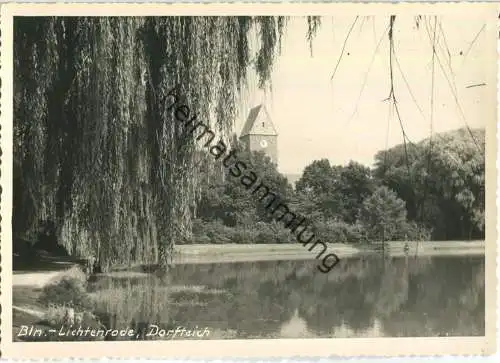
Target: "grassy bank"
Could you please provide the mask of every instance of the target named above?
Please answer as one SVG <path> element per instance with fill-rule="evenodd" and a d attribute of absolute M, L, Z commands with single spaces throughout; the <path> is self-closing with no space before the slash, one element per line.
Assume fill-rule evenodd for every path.
<path fill-rule="evenodd" d="M 181 245 L 176 247 L 176 255 L 174 261 L 178 263 L 209 263 L 255 261 L 272 260 L 314 259 L 320 249 L 319 245 L 312 251 L 298 243 L 294 244 L 250 244 L 190 245 Z M 406 242 L 394 241 L 385 243 L 385 252 L 390 256 L 403 256 L 405 252 L 405 245 L 408 245 L 408 255 L 431 256 L 440 255 L 444 256 L 451 255 L 484 255 L 485 241 L 444 241 Z M 382 249 L 382 243 L 376 243 L 361 245 L 357 245 L 338 243 L 327 243 L 327 253 L 334 253 L 341 258 L 349 258 L 361 255 L 380 253 Z"/>
<path fill-rule="evenodd" d="M 99 328 L 101 324 L 92 312 L 92 305 L 87 290 L 87 278 L 81 268 L 77 265 L 64 260 L 64 264 L 50 264 L 37 271 L 31 270 L 14 271 L 13 278 L 13 341 L 62 340 L 82 340 L 82 338 L 67 336 L 61 337 L 54 333 L 63 327 L 68 327 L 72 325 Z M 27 335 L 25 330 L 31 326 L 43 333 L 41 335 Z"/>

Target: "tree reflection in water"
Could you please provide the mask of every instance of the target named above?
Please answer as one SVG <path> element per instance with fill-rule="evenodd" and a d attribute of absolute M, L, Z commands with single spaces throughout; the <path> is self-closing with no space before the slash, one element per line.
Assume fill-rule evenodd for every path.
<path fill-rule="evenodd" d="M 178 265 L 172 271 L 167 282 L 154 276 L 131 279 L 100 279 L 95 284 L 96 310 L 103 316 L 113 316 L 107 322 L 114 328 L 131 327 L 135 326 L 142 329 L 150 323 L 166 327 L 208 327 L 212 333 L 208 338 L 267 338 L 391 336 L 439 336 L 484 335 L 485 304 L 484 257 L 420 257 L 382 258 L 373 256 L 354 259 L 345 259 L 328 274 L 318 273 L 313 261 L 274 261 L 239 263 Z"/>

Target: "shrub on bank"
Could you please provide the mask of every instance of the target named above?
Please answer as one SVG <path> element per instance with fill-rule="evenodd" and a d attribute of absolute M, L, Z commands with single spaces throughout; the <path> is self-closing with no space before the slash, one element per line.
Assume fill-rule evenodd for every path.
<path fill-rule="evenodd" d="M 85 274 L 78 268 L 72 268 L 66 272 L 63 277 L 43 288 L 39 300 L 48 307 L 43 318 L 46 324 L 56 328 L 73 326 L 78 327 L 94 329 L 104 328 L 97 317 L 91 312 L 93 306 L 90 295 L 87 292 L 87 282 Z M 88 339 L 88 337 L 63 337 L 62 340 L 83 340 Z M 99 337 L 94 339 L 101 340 Z"/>
<path fill-rule="evenodd" d="M 186 244 L 208 244 L 212 243 L 212 241 L 206 234 L 198 235 L 193 234 L 192 238 L 190 240 L 186 241 Z"/>
<path fill-rule="evenodd" d="M 47 306 L 54 305 L 66 306 L 71 304 L 76 307 L 83 308 L 90 306 L 90 299 L 86 290 L 86 281 L 74 276 L 65 276 L 58 281 L 44 287 L 40 296 L 40 301 Z"/>
<path fill-rule="evenodd" d="M 232 239 L 234 244 L 235 243 L 240 244 L 255 243 L 257 234 L 257 230 L 252 230 L 245 228 L 233 228 Z"/>
<path fill-rule="evenodd" d="M 50 325 L 55 327 L 68 326 L 68 325 L 79 326 L 86 328 L 100 328 L 101 326 L 98 318 L 90 311 L 84 310 L 75 309 L 69 306 L 61 305 L 50 304 L 44 316 L 44 320 Z"/>
<path fill-rule="evenodd" d="M 424 226 L 418 224 L 412 221 L 402 224 L 400 229 L 398 233 L 399 240 L 418 241 L 425 241 L 431 239 L 431 230 L 430 230 Z"/>
<path fill-rule="evenodd" d="M 204 229 L 203 234 L 209 238 L 211 243 L 216 244 L 220 244 L 231 243 L 231 236 L 232 228 L 225 226 L 221 221 L 217 220 L 209 223 L 204 223 Z"/>
<path fill-rule="evenodd" d="M 258 231 L 254 243 L 259 244 L 270 244 L 277 243 L 276 240 L 276 236 L 270 228 L 268 228 L 260 226 L 261 228 L 258 227 Z"/>
<path fill-rule="evenodd" d="M 365 230 L 361 224 L 357 223 L 353 224 L 349 224 L 343 221 L 335 220 L 328 220 L 315 224 L 316 233 L 323 241 L 345 243 L 354 243 L 361 242 L 365 240 Z"/>
<path fill-rule="evenodd" d="M 231 227 L 225 226 L 221 221 L 215 221 L 205 222 L 198 220 L 194 223 L 193 236 L 187 243 L 200 244 L 219 244 L 226 243 L 249 244 L 291 243 L 295 242 L 295 238 L 291 231 L 287 229 L 280 223 L 273 223 L 257 222 L 253 228 L 239 227 Z"/>
<path fill-rule="evenodd" d="M 287 243 L 297 243 L 297 240 L 295 235 L 292 231 L 288 229 L 283 226 L 280 226 L 274 230 L 275 238 L 276 242 L 274 243 L 282 243 L 280 244 Z"/>

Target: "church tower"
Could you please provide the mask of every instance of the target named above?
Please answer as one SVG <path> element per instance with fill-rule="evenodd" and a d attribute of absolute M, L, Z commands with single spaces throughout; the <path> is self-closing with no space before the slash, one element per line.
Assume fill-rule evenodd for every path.
<path fill-rule="evenodd" d="M 270 118 L 265 106 L 261 104 L 251 109 L 248 117 L 245 123 L 240 136 L 240 140 L 249 151 L 262 151 L 270 158 L 273 163 L 277 165 L 278 161 L 277 140 L 278 135 L 273 123 Z"/>

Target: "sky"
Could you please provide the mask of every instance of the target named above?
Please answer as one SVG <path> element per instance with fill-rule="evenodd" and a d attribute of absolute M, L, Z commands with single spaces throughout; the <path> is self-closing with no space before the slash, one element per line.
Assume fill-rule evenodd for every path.
<path fill-rule="evenodd" d="M 239 134 L 249 109 L 260 103 L 264 103 L 278 132 L 278 170 L 286 174 L 300 174 L 305 166 L 318 159 L 327 158 L 333 164 L 347 164 L 351 159 L 371 166 L 376 152 L 403 142 L 400 123 L 390 102 L 386 101 L 390 90 L 388 17 L 359 17 L 354 25 L 333 79 L 331 79 L 347 34 L 356 17 L 322 18 L 322 25 L 314 40 L 312 57 L 306 37 L 306 19 L 296 17 L 289 20 L 281 54 L 276 60 L 271 78 L 272 92 L 258 90 L 254 82 L 250 81 L 249 94 L 245 96 L 241 109 L 244 114 L 234 125 Z M 409 140 L 415 143 L 431 135 L 431 95 L 433 92 L 432 132 L 443 132 L 463 127 L 467 124 L 472 128 L 484 127 L 495 106 L 486 104 L 489 93 L 496 92 L 496 81 L 488 75 L 484 62 L 493 61 L 488 50 L 484 17 L 437 18 L 436 52 L 443 69 L 436 58 L 432 61 L 432 44 L 434 37 L 434 17 L 428 17 L 427 28 L 422 21 L 417 29 L 414 17 L 396 17 L 394 43 L 396 56 L 393 60 L 394 89 L 403 125 Z M 470 88 L 466 86 L 482 83 L 487 85 Z M 431 76 L 434 62 L 434 83 Z M 408 90 L 407 83 L 413 95 Z"/>

